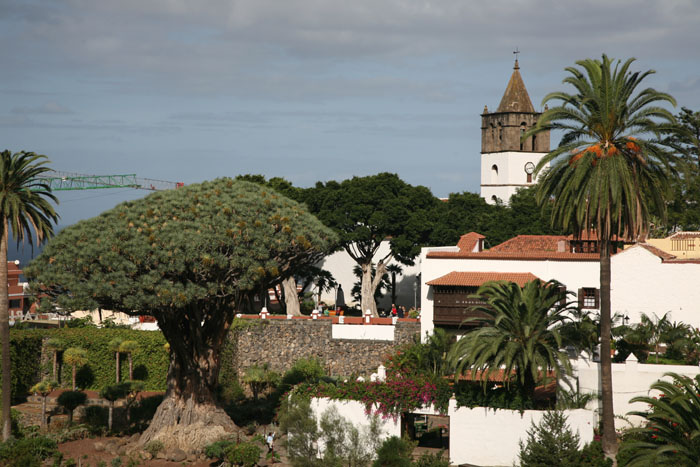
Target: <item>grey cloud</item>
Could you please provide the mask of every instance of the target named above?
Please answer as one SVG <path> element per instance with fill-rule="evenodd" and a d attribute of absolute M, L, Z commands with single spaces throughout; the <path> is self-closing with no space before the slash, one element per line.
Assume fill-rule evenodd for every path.
<path fill-rule="evenodd" d="M 73 111 L 55 102 L 50 101 L 35 107 L 15 107 L 11 109 L 11 112 L 17 114 L 26 114 L 24 115 L 33 114 L 73 114 Z"/>

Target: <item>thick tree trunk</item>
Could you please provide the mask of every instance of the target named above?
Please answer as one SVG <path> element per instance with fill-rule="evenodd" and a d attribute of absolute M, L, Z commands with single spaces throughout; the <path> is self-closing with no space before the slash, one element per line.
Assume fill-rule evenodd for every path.
<path fill-rule="evenodd" d="M 53 380 L 55 381 L 59 381 L 58 378 L 58 351 L 54 351 L 53 354 Z"/>
<path fill-rule="evenodd" d="M 610 260 L 610 244 L 607 240 L 607 232 L 601 232 L 600 249 L 600 304 L 601 350 L 600 354 L 601 364 L 602 414 L 603 427 L 602 440 L 602 448 L 608 458 L 614 458 L 618 450 L 614 419 L 613 394 L 611 363 L 611 313 L 610 290 L 611 271 Z"/>
<path fill-rule="evenodd" d="M 233 306 L 226 310 L 214 310 L 207 312 L 203 310 L 180 310 L 166 314 L 162 313 L 156 316 L 158 323 L 170 345 L 170 362 L 167 379 L 167 388 L 164 400 L 158 408 L 148 428 L 140 438 L 138 444 L 142 446 L 153 440 L 161 441 L 166 449 L 179 448 L 189 452 L 200 452 L 207 445 L 219 439 L 235 429 L 235 425 L 216 399 L 216 394 L 220 365 L 220 354 L 233 318 Z"/>
<path fill-rule="evenodd" d="M 120 369 L 121 364 L 120 359 L 120 352 L 116 350 L 115 354 L 116 360 L 116 383 L 119 383 L 121 378 Z"/>
<path fill-rule="evenodd" d="M 376 302 L 374 298 L 374 294 L 382 279 L 382 277 L 386 272 L 386 262 L 382 259 L 377 265 L 375 272 L 374 279 L 372 276 L 372 262 L 360 264 L 362 272 L 361 293 L 361 303 L 363 316 L 367 309 L 371 310 L 373 316 L 378 317 Z"/>
<path fill-rule="evenodd" d="M 296 280 L 291 276 L 282 281 L 282 286 L 286 308 L 286 314 L 296 316 L 301 316 L 299 299 L 297 291 Z"/>
<path fill-rule="evenodd" d="M 11 372 L 10 349 L 10 339 L 8 299 L 8 277 L 7 256 L 8 228 L 6 221 L 0 241 L 0 339 L 2 342 L 2 359 L 1 363 L 2 367 L 2 437 L 3 441 L 7 441 L 11 434 L 11 420 L 10 416 L 11 402 Z"/>
<path fill-rule="evenodd" d="M 129 374 L 129 380 L 132 381 L 133 381 L 133 361 L 132 354 L 130 351 L 128 354 Z"/>
<path fill-rule="evenodd" d="M 76 389 L 76 383 L 77 369 L 77 365 L 74 364 L 72 367 L 72 390 L 75 391 Z"/>
<path fill-rule="evenodd" d="M 361 284 L 361 306 L 363 315 L 369 309 L 374 317 L 378 316 L 376 303 L 374 299 L 374 290 L 372 287 L 372 262 L 360 264 L 362 273 Z"/>

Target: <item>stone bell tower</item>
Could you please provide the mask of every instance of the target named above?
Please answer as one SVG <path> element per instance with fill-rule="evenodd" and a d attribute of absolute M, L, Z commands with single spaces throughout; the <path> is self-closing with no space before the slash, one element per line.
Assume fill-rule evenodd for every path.
<path fill-rule="evenodd" d="M 535 111 L 521 76 L 518 60 L 516 58 L 512 75 L 496 112 L 490 113 L 486 105 L 482 114 L 481 137 L 481 195 L 488 203 L 493 204 L 500 200 L 506 204 L 519 187 L 525 187 L 535 183 L 534 168 L 543 156 L 549 152 L 550 134 L 548 130 L 523 140 L 521 136 L 535 125 L 541 113 Z"/>

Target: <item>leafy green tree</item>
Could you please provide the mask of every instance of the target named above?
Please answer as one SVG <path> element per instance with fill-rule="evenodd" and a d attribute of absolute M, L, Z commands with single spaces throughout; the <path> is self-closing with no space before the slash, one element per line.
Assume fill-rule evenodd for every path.
<path fill-rule="evenodd" d="M 260 366 L 255 365 L 246 369 L 243 375 L 242 379 L 250 388 L 254 399 L 257 400 L 260 394 L 269 388 L 279 384 L 280 380 L 279 374 L 269 369 L 269 365 L 267 362 Z"/>
<path fill-rule="evenodd" d="M 324 184 L 320 183 L 307 191 L 305 200 L 311 212 L 338 234 L 341 246 L 362 269 L 361 307 L 363 311 L 370 310 L 377 317 L 377 309 L 374 292 L 385 273 L 388 262 L 393 259 L 403 264 L 411 265 L 421 246 L 428 241 L 433 224 L 425 221 L 440 203 L 427 188 L 420 186 L 414 187 L 404 182 L 395 174 L 381 173 L 373 176 L 357 177 L 340 182 L 330 181 Z M 376 275 L 372 276 L 375 257 L 383 240 L 390 240 L 390 252 L 376 262 Z"/>
<path fill-rule="evenodd" d="M 82 366 L 87 363 L 88 359 L 87 351 L 84 349 L 76 347 L 73 347 L 66 349 L 63 356 L 64 362 L 72 367 L 72 391 L 76 391 L 76 384 L 77 368 Z"/>
<path fill-rule="evenodd" d="M 579 467 L 581 463 L 579 448 L 580 436 L 572 432 L 567 423 L 567 418 L 561 411 L 548 411 L 543 414 L 542 420 L 537 424 L 531 422 L 531 428 L 527 430 L 527 442 L 520 441 L 519 459 L 521 467 L 549 467 L 553 466 L 564 467 Z"/>
<path fill-rule="evenodd" d="M 675 150 L 679 156 L 676 165 L 679 176 L 672 185 L 673 192 L 668 203 L 668 219 L 667 228 L 658 233 L 666 235 L 676 230 L 700 230 L 700 112 L 694 111 L 683 106 L 677 116 L 677 125 L 674 132 L 669 139 L 669 143 Z"/>
<path fill-rule="evenodd" d="M 319 465 L 324 465 L 317 460 L 318 453 L 317 442 L 319 435 L 318 425 L 310 405 L 310 399 L 298 396 L 293 396 L 283 400 L 278 416 L 281 430 L 289 434 L 287 441 L 287 452 L 292 465 L 301 467 Z"/>
<path fill-rule="evenodd" d="M 126 353 L 128 358 L 129 372 L 129 380 L 133 380 L 133 354 L 139 351 L 139 345 L 137 341 L 131 340 L 127 340 L 122 342 L 119 346 L 119 352 Z"/>
<path fill-rule="evenodd" d="M 116 365 L 116 383 L 119 383 L 121 380 L 121 355 L 120 346 L 122 345 L 123 339 L 119 338 L 116 338 L 111 340 L 108 344 L 110 350 L 115 353 Z"/>
<path fill-rule="evenodd" d="M 552 208 L 552 224 L 577 235 L 593 230 L 599 239 L 601 298 L 601 353 L 603 448 L 607 456 L 612 457 L 617 450 L 612 397 L 610 287 L 610 257 L 614 239 L 636 241 L 646 237 L 653 213 L 663 218 L 665 210 L 664 197 L 668 191 L 669 173 L 672 167 L 673 158 L 662 138 L 673 131 L 674 116 L 658 104 L 676 102 L 670 95 L 648 88 L 639 91 L 638 86 L 654 71 L 638 72 L 629 71 L 634 59 L 617 62 L 604 55 L 601 60 L 586 59 L 576 62 L 579 67 L 568 67 L 564 82 L 574 87 L 575 93 L 557 92 L 548 94 L 542 102 L 557 101 L 561 104 L 544 112 L 535 127 L 523 136 L 528 137 L 545 130 L 564 130 L 559 146 L 542 159 L 536 168 L 536 173 L 540 175 L 537 187 L 537 198 L 539 202 Z M 543 168 L 551 163 L 550 169 L 543 172 Z"/>
<path fill-rule="evenodd" d="M 58 366 L 59 360 L 59 353 L 63 352 L 66 347 L 66 343 L 62 339 L 56 338 L 51 338 L 47 340 L 45 345 L 47 349 L 52 352 L 52 376 L 54 381 L 61 381 L 58 373 L 59 365 Z"/>
<path fill-rule="evenodd" d="M 50 186 L 38 178 L 50 170 L 46 165 L 48 161 L 46 157 L 32 152 L 22 152 L 14 153 L 7 150 L 0 153 L 0 338 L 2 354 L 1 366 L 2 380 L 2 439 L 7 442 L 11 433 L 11 377 L 8 278 L 7 256 L 9 235 L 12 234 L 19 244 L 26 240 L 33 247 L 33 235 L 40 244 L 53 235 L 53 224 L 59 219 L 50 202 L 57 202 L 56 198 L 51 192 Z"/>
<path fill-rule="evenodd" d="M 105 386 L 100 392 L 100 397 L 108 401 L 109 402 L 108 415 L 108 429 L 111 433 L 113 425 L 113 415 L 114 403 L 118 400 L 126 397 L 130 389 L 130 385 L 127 383 L 116 383 L 116 384 Z"/>
<path fill-rule="evenodd" d="M 68 424 L 72 426 L 74 411 L 75 409 L 86 402 L 87 398 L 86 392 L 72 390 L 61 393 L 57 399 L 58 404 L 65 408 L 68 412 L 69 416 Z"/>
<path fill-rule="evenodd" d="M 477 295 L 484 300 L 484 304 L 473 308 L 486 317 L 467 319 L 470 324 L 486 324 L 470 331 L 451 348 L 449 363 L 454 366 L 456 376 L 470 369 L 480 374 L 485 386 L 488 382 L 489 375 L 500 372 L 503 367 L 505 383 L 510 384 L 510 375 L 514 375 L 515 382 L 525 397 L 533 398 L 536 385 L 548 382 L 548 373 L 553 372 L 556 378 L 571 372 L 571 366 L 566 352 L 561 350 L 565 344 L 559 332 L 559 326 L 568 320 L 573 304 L 559 288 L 561 284 L 555 281 L 543 282 L 538 279 L 525 283 L 523 288 L 512 282 L 489 282 L 479 288 Z"/>
<path fill-rule="evenodd" d="M 629 414 L 643 417 L 646 422 L 644 426 L 634 430 L 642 439 L 636 442 L 625 444 L 622 454 L 629 455 L 629 461 L 626 465 L 630 467 L 655 465 L 661 466 L 700 465 L 700 376 L 694 379 L 673 373 L 666 373 L 673 381 L 661 380 L 651 385 L 650 390 L 660 392 L 659 397 L 645 396 L 635 397 L 629 402 L 641 402 L 649 405 L 649 411 L 634 411 Z"/>
<path fill-rule="evenodd" d="M 104 308 L 129 314 L 154 316 L 171 348 L 166 396 L 140 441 L 143 445 L 157 437 L 168 447 L 178 441 L 159 432 L 177 427 L 184 431 L 198 425 L 198 436 L 189 437 L 192 446 L 179 446 L 184 449 L 202 449 L 195 443 L 207 437 L 201 435 L 203 430 L 233 429 L 233 423 L 216 398 L 222 348 L 236 312 L 252 301 L 255 294 L 277 284 L 300 266 L 315 262 L 334 246 L 335 235 L 298 204 L 265 187 L 250 183 L 223 178 L 174 190 L 156 192 L 140 200 L 123 203 L 97 217 L 80 222 L 63 230 L 24 271 L 39 289 L 65 310 Z"/>
<path fill-rule="evenodd" d="M 46 399 L 51 392 L 59 387 L 58 383 L 55 381 L 42 381 L 34 385 L 30 390 L 30 392 L 38 394 L 42 397 L 42 412 L 41 427 L 42 431 L 45 431 L 47 427 L 46 408 Z"/>
<path fill-rule="evenodd" d="M 393 436 L 386 439 L 377 451 L 377 459 L 373 462 L 373 467 L 411 467 L 412 463 L 412 452 L 415 447 L 415 443 L 403 438 Z"/>

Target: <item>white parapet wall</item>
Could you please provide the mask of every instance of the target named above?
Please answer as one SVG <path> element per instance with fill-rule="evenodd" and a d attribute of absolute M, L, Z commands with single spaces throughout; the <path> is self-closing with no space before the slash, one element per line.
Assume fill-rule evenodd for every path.
<path fill-rule="evenodd" d="M 633 403 L 629 402 L 633 397 L 642 396 L 657 396 L 658 392 L 650 391 L 650 385 L 661 379 L 670 380 L 671 378 L 663 375 L 667 373 L 675 373 L 693 378 L 700 373 L 699 366 L 676 365 L 640 364 L 631 354 L 626 363 L 612 363 L 613 401 L 613 406 L 616 417 L 616 429 L 622 429 L 637 425 L 643 420 L 639 417 L 627 416 L 630 411 L 644 411 L 648 408 L 646 404 L 639 402 Z M 586 393 L 600 394 L 600 363 L 584 359 L 580 359 L 571 362 L 578 380 L 579 392 Z M 595 402 L 591 405 L 599 405 L 601 402 Z M 649 356 L 650 362 L 654 356 Z"/>
<path fill-rule="evenodd" d="M 533 421 L 536 425 L 542 418 L 544 411 L 529 410 L 522 412 L 511 410 L 496 410 L 488 408 L 457 408 L 454 398 L 450 403 L 448 414 L 450 418 L 450 459 L 453 464 L 467 464 L 497 466 L 511 466 L 518 463 L 519 442 L 527 440 L 527 432 Z M 564 411 L 569 426 L 574 433 L 578 433 L 582 445 L 593 441 L 593 431 L 596 421 L 595 413 L 590 410 L 579 409 Z"/>
<path fill-rule="evenodd" d="M 518 462 L 519 442 L 527 439 L 527 432 L 533 422 L 538 423 L 545 412 L 532 410 L 522 412 L 511 410 L 497 410 L 486 408 L 457 408 L 456 400 L 451 399 L 448 410 L 450 434 L 449 453 L 451 464 L 466 464 L 496 466 L 511 466 Z M 355 401 L 337 401 L 324 398 L 312 399 L 311 407 L 318 419 L 327 408 L 334 406 L 340 414 L 359 428 L 370 426 L 370 418 L 365 412 L 365 404 Z M 580 436 L 581 446 L 593 440 L 593 430 L 596 423 L 596 416 L 593 410 L 578 409 L 564 411 L 572 431 Z M 387 418 L 381 421 L 382 439 L 394 436 L 401 436 L 400 419 Z M 413 411 L 413 413 L 432 415 L 441 415 L 431 407 Z"/>
<path fill-rule="evenodd" d="M 369 427 L 371 421 L 370 417 L 365 411 L 365 406 L 362 402 L 352 400 L 344 401 L 333 400 L 326 398 L 313 398 L 311 401 L 311 409 L 319 421 L 322 415 L 329 407 L 335 407 L 338 413 L 360 430 Z M 380 430 L 382 439 L 388 438 L 392 436 L 401 436 L 400 419 L 395 420 L 391 417 L 384 419 L 380 418 L 381 427 Z"/>
<path fill-rule="evenodd" d="M 339 339 L 361 340 L 384 341 L 395 341 L 395 326 L 391 325 L 367 325 L 345 324 L 332 324 L 332 339 Z"/>

